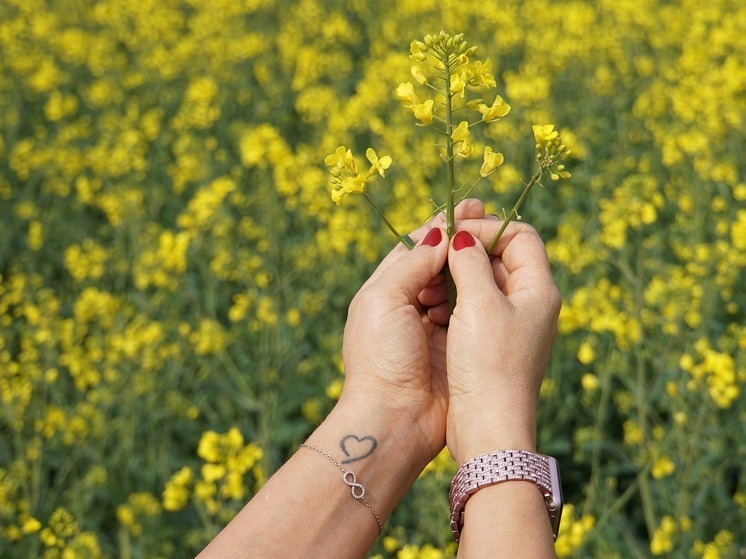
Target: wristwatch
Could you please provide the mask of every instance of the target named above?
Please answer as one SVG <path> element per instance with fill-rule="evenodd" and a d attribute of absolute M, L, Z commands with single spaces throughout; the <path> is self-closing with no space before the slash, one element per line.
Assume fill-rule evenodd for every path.
<path fill-rule="evenodd" d="M 559 469 L 556 458 L 523 450 L 510 450 L 496 451 L 478 456 L 467 461 L 458 469 L 450 488 L 450 505 L 451 513 L 450 524 L 456 540 L 459 541 L 464 521 L 464 508 L 470 496 L 481 488 L 506 481 L 521 480 L 533 482 L 540 490 L 545 500 L 555 541 L 558 535 L 563 503 Z"/>

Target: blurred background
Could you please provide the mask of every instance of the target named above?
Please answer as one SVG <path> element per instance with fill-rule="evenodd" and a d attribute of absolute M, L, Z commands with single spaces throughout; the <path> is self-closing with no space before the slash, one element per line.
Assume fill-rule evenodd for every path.
<path fill-rule="evenodd" d="M 349 197 L 336 207 L 322 159 L 343 144 L 361 157 L 367 146 L 393 158 L 392 167 L 368 191 L 400 231 L 414 230 L 444 198 L 445 174 L 431 129 L 419 128 L 392 95 L 399 82 L 410 81 L 409 42 L 440 31 L 460 33 L 491 62 L 499 93 L 513 108 L 506 118 L 481 130 L 475 153 L 489 143 L 507 162 L 473 191 L 494 212 L 510 208 L 534 170 L 532 124 L 555 124 L 575 156 L 567 164 L 573 179 L 535 189 L 520 214 L 544 236 L 563 299 L 560 334 L 540 397 L 539 449 L 559 459 L 567 504 L 556 549 L 559 557 L 746 557 L 746 397 L 746 4 L 741 1 L 506 0 L 502 2 L 313 0 L 3 0 L 0 4 L 0 557 L 191 558 L 238 511 L 332 408 L 344 382 L 340 351 L 347 304 L 394 240 L 362 198 Z M 454 558 L 456 548 L 448 523 L 447 489 L 456 466 L 445 451 L 428 467 L 386 525 L 371 557 L 407 559 Z M 456 177 L 469 184 L 478 173 L 482 155 L 458 164 Z"/>

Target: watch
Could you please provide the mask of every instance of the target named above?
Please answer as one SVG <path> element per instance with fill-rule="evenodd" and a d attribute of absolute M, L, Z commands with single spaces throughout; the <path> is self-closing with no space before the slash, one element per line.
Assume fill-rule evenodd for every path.
<path fill-rule="evenodd" d="M 503 482 L 517 480 L 529 481 L 537 485 L 545 500 L 555 541 L 559 531 L 563 502 L 558 463 L 555 458 L 523 450 L 511 450 L 496 451 L 478 456 L 467 461 L 459 468 L 451 484 L 449 497 L 451 513 L 450 524 L 456 540 L 459 541 L 464 522 L 464 511 L 466 503 L 471 495 L 481 488 Z"/>

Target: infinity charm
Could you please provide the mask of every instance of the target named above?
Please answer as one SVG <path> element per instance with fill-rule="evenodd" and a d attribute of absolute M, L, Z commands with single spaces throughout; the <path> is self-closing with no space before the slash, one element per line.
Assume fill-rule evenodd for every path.
<path fill-rule="evenodd" d="M 362 499 L 365 494 L 365 489 L 363 485 L 356 482 L 356 476 L 354 472 L 350 471 L 345 471 L 343 475 L 343 480 L 346 485 L 350 486 L 353 498 L 358 499 Z M 348 476 L 351 476 L 351 480 L 352 481 L 348 480 Z M 355 492 L 358 488 L 359 493 Z"/>

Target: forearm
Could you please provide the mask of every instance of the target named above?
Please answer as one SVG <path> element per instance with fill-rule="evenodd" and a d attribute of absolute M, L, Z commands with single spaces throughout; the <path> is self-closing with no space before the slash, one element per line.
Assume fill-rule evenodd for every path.
<path fill-rule="evenodd" d="M 411 425 L 406 430 L 389 414 L 364 409 L 360 406 L 339 404 L 306 443 L 330 455 L 340 466 L 311 448 L 300 448 L 206 549 L 199 558 L 288 557 L 364 557 L 379 534 L 378 521 L 371 508 L 383 524 L 424 466 L 423 460 L 412 456 Z M 371 507 L 351 495 L 352 486 L 346 485 L 340 467 L 355 474 L 357 483 L 365 487 L 364 499 Z M 354 488 L 359 496 L 360 489 Z"/>
<path fill-rule="evenodd" d="M 524 481 L 511 481 L 483 488 L 474 493 L 467 502 L 464 514 L 464 523 L 458 553 L 458 558 L 467 559 L 478 557 L 543 559 L 555 557 L 551 527 L 544 499 L 537 487 L 533 483 Z"/>

